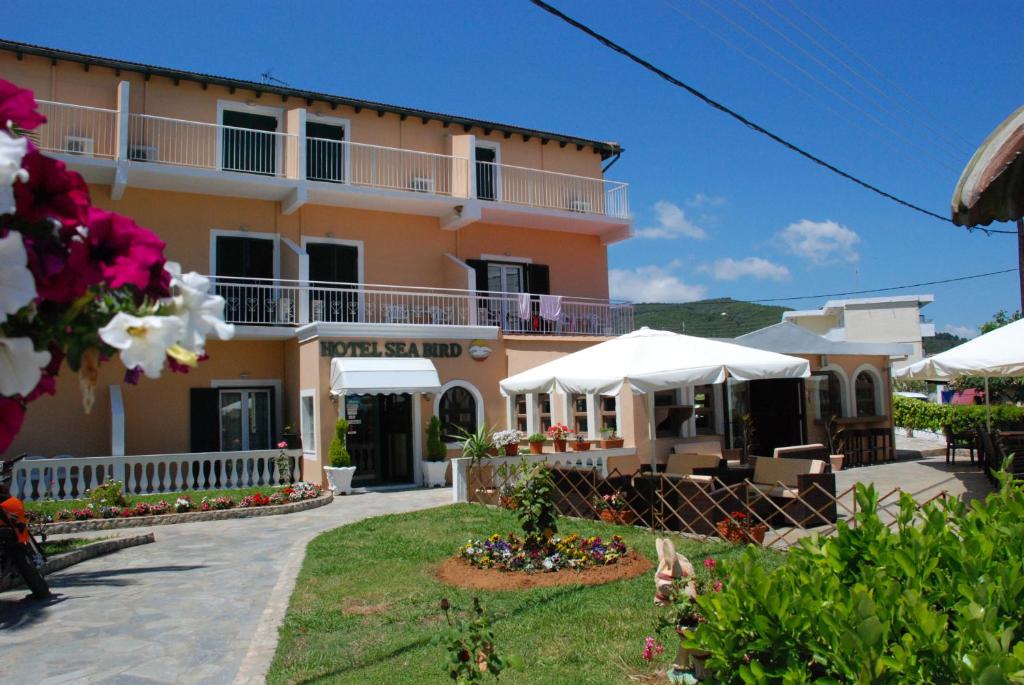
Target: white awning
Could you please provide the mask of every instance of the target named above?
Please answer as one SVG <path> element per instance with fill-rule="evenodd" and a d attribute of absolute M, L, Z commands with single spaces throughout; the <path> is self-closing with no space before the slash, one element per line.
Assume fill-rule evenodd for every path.
<path fill-rule="evenodd" d="M 440 392 L 441 384 L 435 366 L 429 359 L 415 358 L 333 358 L 331 362 L 330 387 L 332 394 L 383 394 Z"/>

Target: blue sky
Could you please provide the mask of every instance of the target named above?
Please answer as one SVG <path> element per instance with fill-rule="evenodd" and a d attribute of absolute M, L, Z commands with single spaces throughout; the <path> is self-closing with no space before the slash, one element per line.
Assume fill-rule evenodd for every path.
<path fill-rule="evenodd" d="M 838 178 L 759 136 L 523 1 L 358 3 L 350 2 L 51 2 L 33 20 L 6 22 L 2 37 L 99 55 L 256 80 L 265 69 L 294 86 L 621 142 L 627 150 L 607 176 L 629 182 L 638 237 L 610 248 L 612 293 L 640 302 L 729 297 L 749 300 L 792 297 L 930 281 L 1017 266 L 1014 236 L 973 234 L 910 211 Z M 870 182 L 943 215 L 960 172 L 979 141 L 1021 103 L 1024 77 L 1013 28 L 1020 25 L 1019 3 L 987 0 L 982 4 L 914 0 L 837 3 L 806 0 L 553 0 L 553 4 L 759 123 Z M 1019 309 L 1017 278 L 1014 273 L 918 290 L 935 293 L 936 301 L 925 309 L 939 330 L 970 331 L 1000 308 Z M 813 308 L 825 302 L 822 298 L 782 303 L 795 308 Z"/>

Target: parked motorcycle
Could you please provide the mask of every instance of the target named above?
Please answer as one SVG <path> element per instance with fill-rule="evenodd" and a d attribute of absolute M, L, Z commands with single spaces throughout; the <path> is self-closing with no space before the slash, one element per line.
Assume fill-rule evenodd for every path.
<path fill-rule="evenodd" d="M 0 577 L 10 577 L 15 571 L 22 577 L 34 596 L 38 598 L 45 598 L 51 595 L 48 585 L 41 571 L 42 567 L 46 560 L 41 548 L 30 532 L 23 503 L 17 498 L 11 495 L 10 490 L 15 464 L 27 455 L 22 455 L 12 460 L 0 462 Z"/>

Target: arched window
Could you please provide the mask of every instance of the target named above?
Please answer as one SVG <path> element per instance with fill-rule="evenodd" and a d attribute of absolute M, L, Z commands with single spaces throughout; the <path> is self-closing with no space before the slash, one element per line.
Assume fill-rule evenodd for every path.
<path fill-rule="evenodd" d="M 857 416 L 875 416 L 879 414 L 878 408 L 876 402 L 876 381 L 873 375 L 866 371 L 862 371 L 856 376 L 854 387 Z"/>
<path fill-rule="evenodd" d="M 440 398 L 438 409 L 438 415 L 442 424 L 443 440 L 452 441 L 460 439 L 464 431 L 470 433 L 476 432 L 478 425 L 478 413 L 477 400 L 467 388 L 457 385 L 451 387 L 444 391 Z"/>

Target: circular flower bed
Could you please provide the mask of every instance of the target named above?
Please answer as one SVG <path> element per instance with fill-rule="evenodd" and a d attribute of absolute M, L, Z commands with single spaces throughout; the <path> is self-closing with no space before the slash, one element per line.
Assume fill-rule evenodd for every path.
<path fill-rule="evenodd" d="M 162 515 L 171 512 L 184 513 L 196 511 L 213 511 L 237 508 L 249 508 L 283 504 L 317 498 L 321 493 L 321 489 L 316 485 L 304 482 L 300 482 L 285 487 L 269 496 L 257 493 L 246 496 L 237 502 L 230 497 L 224 496 L 212 498 L 203 497 L 197 504 L 189 495 L 169 496 L 174 501 L 138 502 L 124 506 L 95 506 L 91 504 L 79 509 L 60 509 L 51 515 L 29 510 L 27 514 L 30 523 L 45 523 Z"/>
<path fill-rule="evenodd" d="M 614 564 L 626 554 L 627 548 L 621 537 L 615 535 L 607 542 L 598 536 L 582 537 L 575 533 L 562 537 L 557 536 L 537 545 L 527 545 L 524 539 L 510 532 L 505 538 L 496 533 L 483 541 L 470 541 L 460 549 L 460 556 L 475 567 L 508 571 L 545 572 L 556 571 L 567 568 L 577 570 Z"/>

